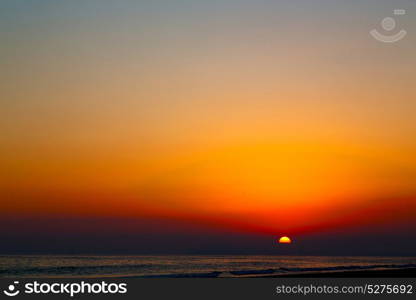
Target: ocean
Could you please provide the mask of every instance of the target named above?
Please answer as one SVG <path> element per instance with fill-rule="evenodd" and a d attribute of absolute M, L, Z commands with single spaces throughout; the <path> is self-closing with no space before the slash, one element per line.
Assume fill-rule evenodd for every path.
<path fill-rule="evenodd" d="M 236 277 L 303 273 L 308 272 L 327 272 L 341 270 L 364 270 L 393 269 L 416 267 L 416 257 L 333 257 L 299 256 L 231 255 L 179 255 L 171 256 L 163 255 L 153 256 L 149 255 L 135 256 L 94 256 L 72 255 L 2 255 L 0 259 L 0 277 L 63 278 L 89 277 L 93 278 L 110 277 L 153 277 L 157 278 L 170 277 Z"/>

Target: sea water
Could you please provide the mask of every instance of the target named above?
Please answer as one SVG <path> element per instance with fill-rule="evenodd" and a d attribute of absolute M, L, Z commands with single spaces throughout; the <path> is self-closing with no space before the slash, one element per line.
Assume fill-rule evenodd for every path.
<path fill-rule="evenodd" d="M 57 255 L 2 255 L 0 259 L 0 277 L 40 277 L 47 278 L 56 277 L 151 277 L 241 277 L 245 276 L 291 274 L 310 272 L 318 273 L 335 271 L 392 269 L 416 267 L 416 257 L 338 257 L 301 256 L 229 255 L 163 255 L 117 256 Z"/>

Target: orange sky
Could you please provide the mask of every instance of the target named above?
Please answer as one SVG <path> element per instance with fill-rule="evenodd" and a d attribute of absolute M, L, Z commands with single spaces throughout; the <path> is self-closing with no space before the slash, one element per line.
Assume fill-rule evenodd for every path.
<path fill-rule="evenodd" d="M 263 6 L 254 10 L 247 8 L 224 15 L 198 11 L 187 14 L 178 11 L 169 17 L 157 13 L 154 20 L 119 11 L 107 19 L 104 12 L 79 14 L 77 26 L 68 18 L 54 18 L 54 12 L 33 12 L 44 18 L 27 18 L 33 29 L 29 33 L 10 20 L 9 44 L 1 54 L 7 63 L 0 71 L 2 108 L 0 115 L 0 163 L 1 215 L 150 216 L 192 221 L 257 232 L 308 232 L 367 223 L 395 223 L 415 219 L 416 183 L 415 62 L 414 42 L 406 41 L 396 48 L 380 45 L 360 33 L 364 24 L 346 19 L 345 12 L 333 11 L 342 24 L 351 26 L 348 33 L 327 26 L 332 20 L 321 19 L 321 11 L 303 17 L 304 26 L 288 22 L 292 19 L 277 8 L 273 18 Z"/>

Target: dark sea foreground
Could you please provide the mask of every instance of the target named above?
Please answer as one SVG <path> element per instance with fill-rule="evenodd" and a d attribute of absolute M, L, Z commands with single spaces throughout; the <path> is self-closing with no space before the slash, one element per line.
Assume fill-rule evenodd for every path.
<path fill-rule="evenodd" d="M 325 277 L 336 278 L 357 278 L 355 277 L 364 278 L 416 278 L 416 267 L 409 267 L 411 268 L 404 267 L 396 268 L 364 269 L 356 271 L 348 270 L 350 271 L 341 271 L 319 272 L 316 273 L 312 272 L 307 272 L 295 274 L 277 275 L 273 275 L 268 277 L 279 277 L 302 278 L 321 278 Z M 261 277 L 266 277 L 265 275 Z"/>
<path fill-rule="evenodd" d="M 13 255 L 8 256 L 2 255 L 0 259 L 0 277 L 74 278 L 81 277 L 101 278 L 108 277 L 183 278 L 250 277 L 275 277 L 279 276 L 292 277 L 322 277 L 330 273 L 332 277 L 400 277 L 415 277 L 416 263 L 416 257 L 329 257 L 307 256 L 264 256 L 250 255 L 242 256 L 226 255 L 222 256 L 218 255 L 204 256 L 200 255 L 164 256 L 88 256 L 78 255 L 70 256 L 58 255 L 54 256 L 38 255 L 27 255 L 23 256 Z"/>

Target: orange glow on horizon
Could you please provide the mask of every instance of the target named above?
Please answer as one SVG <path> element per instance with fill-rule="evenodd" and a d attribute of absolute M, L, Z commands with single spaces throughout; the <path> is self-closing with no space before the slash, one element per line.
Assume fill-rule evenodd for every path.
<path fill-rule="evenodd" d="M 0 216 L 38 215 L 168 219 L 272 236 L 274 241 L 278 232 L 298 237 L 300 233 L 319 232 L 335 228 L 352 228 L 368 224 L 416 222 L 416 141 L 414 70 L 414 44 L 395 48 L 397 61 L 389 59 L 389 51 L 374 55 L 374 44 L 358 44 L 355 35 L 334 35 L 324 27 L 319 39 L 315 38 L 320 26 L 327 23 L 308 13 L 302 16 L 315 26 L 286 26 L 292 17 L 279 9 L 272 13 L 247 7 L 235 10 L 231 19 L 227 13 L 216 14 L 218 8 L 201 10 L 201 18 L 196 17 L 196 7 L 189 10 L 175 9 L 171 18 L 165 12 L 152 15 L 153 6 L 143 8 L 134 7 L 127 15 L 117 8 L 110 11 L 119 17 L 102 17 L 95 13 L 82 21 L 93 26 L 85 31 L 66 23 L 68 18 L 36 17 L 31 31 L 17 23 L 16 27 L 2 26 L 7 38 L 11 27 L 14 37 L 3 42 L 6 51 L 0 51 L 0 59 L 7 62 L 0 71 L 2 108 L 0 115 Z M 76 14 L 81 19 L 88 16 L 87 12 Z M 19 22 L 20 15 L 6 20 Z"/>

